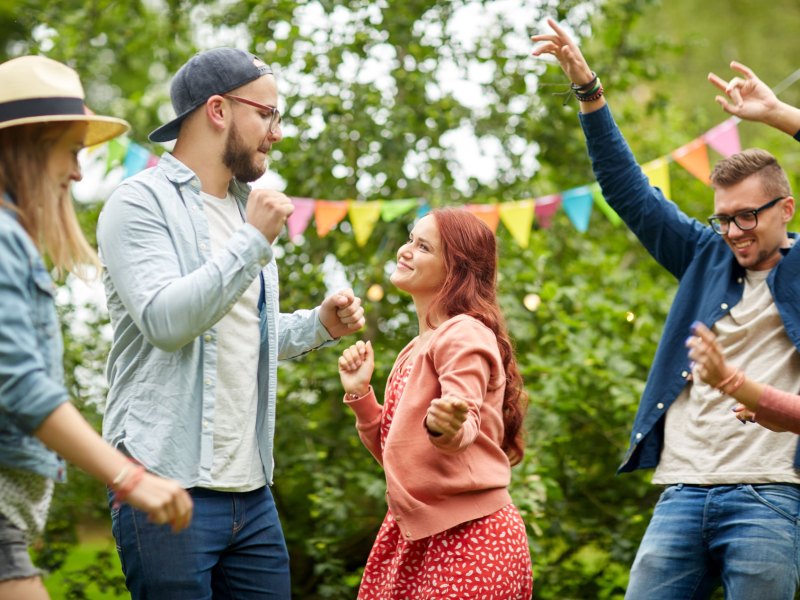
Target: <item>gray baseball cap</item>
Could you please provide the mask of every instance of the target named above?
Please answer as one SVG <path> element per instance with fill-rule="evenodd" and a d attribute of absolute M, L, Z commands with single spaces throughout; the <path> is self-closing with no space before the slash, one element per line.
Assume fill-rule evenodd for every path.
<path fill-rule="evenodd" d="M 244 85 L 264 75 L 273 73 L 271 69 L 256 56 L 248 52 L 233 48 L 217 48 L 198 53 L 179 69 L 171 83 L 170 90 L 172 104 L 177 117 L 150 133 L 149 139 L 154 142 L 166 142 L 177 138 L 181 124 L 186 117 L 213 95 L 226 93 Z"/>

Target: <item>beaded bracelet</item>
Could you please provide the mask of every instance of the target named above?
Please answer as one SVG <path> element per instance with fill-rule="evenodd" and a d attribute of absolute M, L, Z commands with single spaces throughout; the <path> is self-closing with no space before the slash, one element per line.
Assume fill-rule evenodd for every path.
<path fill-rule="evenodd" d="M 579 102 L 590 102 L 598 99 L 604 95 L 604 89 L 599 80 L 594 88 L 587 92 L 582 92 L 574 91 L 575 96 Z"/>

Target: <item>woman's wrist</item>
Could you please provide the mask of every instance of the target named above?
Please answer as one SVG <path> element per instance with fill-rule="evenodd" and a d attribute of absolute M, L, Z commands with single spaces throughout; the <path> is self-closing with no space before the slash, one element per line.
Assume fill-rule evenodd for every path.
<path fill-rule="evenodd" d="M 359 389 L 351 390 L 345 390 L 345 395 L 348 400 L 355 400 L 366 396 L 369 392 L 372 386 L 368 385 L 366 387 L 360 390 Z"/>

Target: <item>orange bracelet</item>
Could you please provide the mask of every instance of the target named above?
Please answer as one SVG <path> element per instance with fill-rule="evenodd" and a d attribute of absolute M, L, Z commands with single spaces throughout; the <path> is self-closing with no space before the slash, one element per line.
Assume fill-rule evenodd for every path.
<path fill-rule="evenodd" d="M 719 391 L 725 393 L 723 388 L 727 385 L 736 377 L 739 372 L 738 370 L 734 368 L 730 375 L 716 385 L 715 388 Z"/>
<path fill-rule="evenodd" d="M 720 391 L 724 393 L 729 396 L 732 396 L 743 384 L 745 380 L 745 374 L 741 371 L 737 371 L 734 373 L 735 377 L 732 382 L 728 382 L 723 386 L 719 386 Z"/>

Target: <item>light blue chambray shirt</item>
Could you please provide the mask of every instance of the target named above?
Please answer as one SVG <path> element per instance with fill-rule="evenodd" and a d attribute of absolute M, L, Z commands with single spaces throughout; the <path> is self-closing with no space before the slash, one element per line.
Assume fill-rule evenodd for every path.
<path fill-rule="evenodd" d="M 98 221 L 97 240 L 105 269 L 103 277 L 114 336 L 106 372 L 110 386 L 103 424 L 103 436 L 114 446 L 124 445 L 125 451 L 156 474 L 175 479 L 186 488 L 211 485 L 217 378 L 217 338 L 215 326 L 262 271 L 264 300 L 260 313 L 261 342 L 258 379 L 258 406 L 255 427 L 266 480 L 272 482 L 278 360 L 296 357 L 333 340 L 319 319 L 319 308 L 279 314 L 278 273 L 270 244 L 256 228 L 246 223 L 231 236 L 224 251 L 212 255 L 208 224 L 200 195 L 201 184 L 195 173 L 170 154 L 165 154 L 156 166 L 123 181 L 108 199 Z M 249 186 L 234 180 L 230 188 L 244 216 Z"/>

